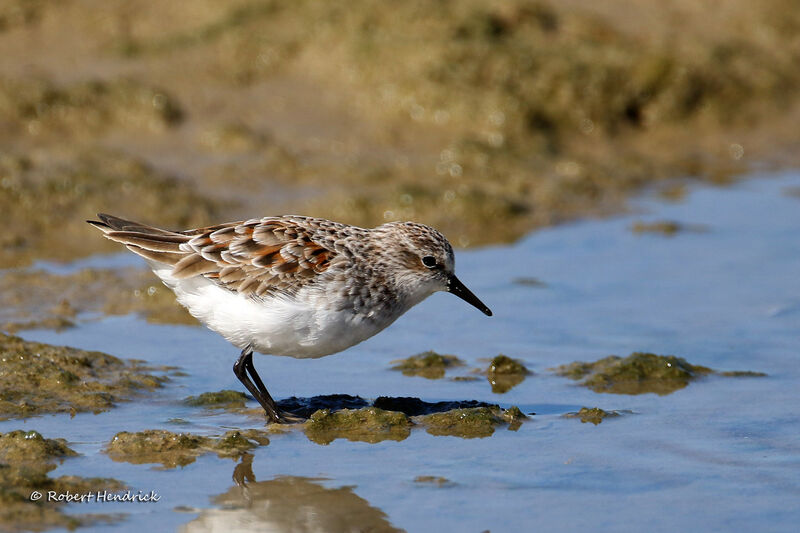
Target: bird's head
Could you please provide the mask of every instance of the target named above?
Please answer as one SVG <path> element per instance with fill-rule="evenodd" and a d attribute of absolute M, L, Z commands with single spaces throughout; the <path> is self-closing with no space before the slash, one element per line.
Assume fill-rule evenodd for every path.
<path fill-rule="evenodd" d="M 381 246 L 380 242 L 375 244 L 391 255 L 387 259 L 393 267 L 395 282 L 412 293 L 412 298 L 420 301 L 434 292 L 445 291 L 454 294 L 472 305 L 488 316 L 492 316 L 492 311 L 456 277 L 454 253 L 451 244 L 440 232 L 426 225 L 410 222 L 395 222 L 382 225 L 376 229 L 381 239 L 391 240 L 394 246 Z"/>

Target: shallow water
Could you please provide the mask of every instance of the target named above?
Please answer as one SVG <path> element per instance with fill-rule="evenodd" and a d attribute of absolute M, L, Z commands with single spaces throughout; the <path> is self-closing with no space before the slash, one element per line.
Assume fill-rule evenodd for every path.
<path fill-rule="evenodd" d="M 206 391 L 241 388 L 231 370 L 237 351 L 212 332 L 198 327 L 153 325 L 132 316 L 96 320 L 59 333 L 41 330 L 23 332 L 26 339 L 104 351 L 115 355 L 180 366 L 190 376 L 176 378 L 166 388 L 102 414 L 62 415 L 0 422 L 0 432 L 18 428 L 39 430 L 45 437 L 64 437 L 83 456 L 65 461 L 54 473 L 116 477 L 135 490 L 156 491 L 162 498 L 158 503 L 74 504 L 70 512 L 127 513 L 125 521 L 96 529 L 209 531 L 390 529 L 460 531 L 628 531 L 723 530 L 794 531 L 800 516 L 800 341 L 800 201 L 782 191 L 800 185 L 800 173 L 750 180 L 728 188 L 697 188 L 683 203 L 669 204 L 647 199 L 636 202 L 636 214 L 603 221 L 587 221 L 538 232 L 515 245 L 458 253 L 458 275 L 496 314 L 490 319 L 450 295 L 436 294 L 378 336 L 339 355 L 318 360 L 260 357 L 254 362 L 275 397 L 344 393 L 365 396 L 416 396 L 428 401 L 476 399 L 537 413 L 515 433 L 500 427 L 491 438 L 475 439 L 433 436 L 417 428 L 406 441 L 371 444 L 338 440 L 324 447 L 309 441 L 300 430 L 272 436 L 271 443 L 252 452 L 253 480 L 242 490 L 231 480 L 238 463 L 209 454 L 173 471 L 113 461 L 100 451 L 116 432 L 158 428 L 216 435 L 230 428 L 263 427 L 262 419 L 188 407 L 179 400 Z M 704 378 L 668 396 L 599 394 L 546 371 L 552 366 L 636 351 L 673 354 L 718 370 L 751 370 L 769 373 L 767 378 Z M 495 394 L 487 381 L 428 380 L 390 371 L 389 361 L 428 350 L 457 354 L 469 368 L 447 372 L 447 376 L 464 375 L 500 352 L 519 359 L 536 373 L 505 394 Z M 669 237 L 629 231 L 633 221 L 673 220 L 706 228 Z M 594 426 L 561 416 L 584 406 L 632 412 Z M 542 288 L 517 283 L 513 280 L 534 277 L 546 283 Z M 444 477 L 449 483 L 414 482 L 418 476 Z"/>

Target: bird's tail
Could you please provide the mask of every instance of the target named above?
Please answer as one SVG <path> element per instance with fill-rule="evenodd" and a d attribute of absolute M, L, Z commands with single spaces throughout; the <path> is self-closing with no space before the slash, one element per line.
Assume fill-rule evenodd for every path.
<path fill-rule="evenodd" d="M 106 238 L 123 244 L 130 250 L 148 260 L 173 266 L 190 252 L 181 248 L 181 244 L 188 242 L 193 237 L 184 233 L 165 230 L 106 214 L 98 214 L 99 221 L 87 220 L 88 223 L 102 231 Z"/>

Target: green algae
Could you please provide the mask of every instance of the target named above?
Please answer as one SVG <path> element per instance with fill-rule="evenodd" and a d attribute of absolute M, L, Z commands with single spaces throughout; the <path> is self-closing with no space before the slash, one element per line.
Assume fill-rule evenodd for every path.
<path fill-rule="evenodd" d="M 476 376 L 455 376 L 451 378 L 448 378 L 452 381 L 457 382 L 470 382 L 479 381 L 482 379 Z"/>
<path fill-rule="evenodd" d="M 212 443 L 211 438 L 182 433 L 175 433 L 164 430 L 147 430 L 134 433 L 122 432 L 116 434 L 106 448 L 106 452 L 112 460 L 137 464 L 160 463 L 166 468 L 173 468 L 177 466 L 184 466 L 195 461 L 197 456 L 207 452 Z"/>
<path fill-rule="evenodd" d="M 683 232 L 702 232 L 707 231 L 707 227 L 702 225 L 694 224 L 684 224 L 679 222 L 667 220 L 648 222 L 638 221 L 633 223 L 630 228 L 632 232 L 637 234 L 650 233 L 655 233 L 660 234 L 666 237 L 672 237 Z"/>
<path fill-rule="evenodd" d="M 363 398 L 344 395 L 331 395 L 303 399 L 293 398 L 279 402 L 279 406 L 307 419 L 304 424 L 295 426 L 304 430 L 310 441 L 325 445 L 338 438 L 356 441 L 375 443 L 387 440 L 404 440 L 415 427 L 424 427 L 436 434 L 456 436 L 466 438 L 490 435 L 486 426 L 507 425 L 509 430 L 516 431 L 528 417 L 516 406 L 501 410 L 499 406 L 476 401 L 453 401 L 427 402 L 411 397 L 379 397 L 370 404 Z M 285 426 L 270 425 L 270 431 L 287 430 Z"/>
<path fill-rule="evenodd" d="M 464 365 L 463 361 L 453 355 L 445 355 L 439 354 L 433 351 L 427 351 L 404 359 L 392 361 L 394 365 L 390 369 L 400 371 L 407 376 L 416 376 L 428 379 L 440 379 L 444 377 L 446 369 Z"/>
<path fill-rule="evenodd" d="M 689 364 L 685 359 L 674 356 L 663 356 L 650 353 L 636 352 L 627 357 L 610 356 L 592 363 L 584 362 L 577 362 L 555 368 L 555 373 L 574 380 L 583 380 L 580 384 L 598 392 L 621 394 L 636 394 L 653 393 L 665 395 L 685 387 L 692 381 L 713 372 L 710 368 Z"/>
<path fill-rule="evenodd" d="M 708 375 L 716 375 L 724 377 L 758 377 L 767 375 L 759 372 L 745 371 L 727 371 L 719 372 L 706 367 L 688 363 L 685 359 L 671 355 L 665 356 L 648 353 L 636 352 L 627 357 L 610 356 L 595 362 L 576 362 L 551 369 L 557 374 L 577 381 L 581 379 L 580 385 L 585 386 L 597 392 L 634 395 L 648 393 L 666 395 L 686 387 L 690 382 Z"/>
<path fill-rule="evenodd" d="M 188 397 L 183 401 L 188 405 L 198 407 L 203 407 L 213 409 L 243 409 L 247 400 L 247 396 L 243 392 L 231 390 L 223 390 L 216 392 L 209 392 L 203 393 L 197 396 L 192 396 Z"/>
<path fill-rule="evenodd" d="M 517 431 L 525 420 L 529 418 L 517 406 L 513 406 L 502 411 L 501 416 L 508 424 L 508 429 L 512 431 Z"/>
<path fill-rule="evenodd" d="M 526 417 L 518 408 L 513 407 L 505 411 L 496 406 L 459 409 L 417 417 L 418 423 L 425 426 L 427 432 L 432 435 L 439 436 L 451 436 L 463 438 L 482 438 L 490 436 L 494 433 L 496 427 L 507 424 L 510 430 L 516 430 Z"/>
<path fill-rule="evenodd" d="M 455 484 L 447 478 L 439 476 L 426 475 L 422 475 L 414 478 L 414 483 L 422 485 L 426 485 L 435 486 L 440 488 L 454 486 Z"/>
<path fill-rule="evenodd" d="M 505 355 L 501 354 L 493 358 L 487 371 L 490 374 L 500 375 L 519 374 L 529 374 L 530 372 L 522 363 Z"/>
<path fill-rule="evenodd" d="M 54 479 L 48 475 L 62 460 L 79 455 L 68 447 L 63 439 L 47 439 L 37 432 L 18 430 L 0 434 L 0 529 L 11 531 L 34 530 L 39 531 L 56 527 L 69 529 L 94 524 L 115 522 L 119 517 L 111 515 L 66 514 L 62 512 L 63 502 L 49 500 L 48 493 L 65 494 L 85 494 L 100 490 L 118 490 L 125 487 L 120 481 L 107 478 L 88 478 L 77 476 L 62 476 Z M 31 496 L 35 491 L 43 497 L 37 500 Z"/>
<path fill-rule="evenodd" d="M 577 413 L 567 413 L 562 416 L 565 418 L 579 418 L 583 424 L 589 422 L 595 425 L 599 424 L 606 418 L 621 416 L 617 411 L 606 411 L 597 407 L 592 408 L 582 407 Z"/>
<path fill-rule="evenodd" d="M 374 443 L 390 440 L 401 441 L 407 438 L 415 427 L 428 427 L 439 434 L 470 438 L 477 436 L 488 436 L 487 423 L 492 426 L 503 425 L 515 432 L 528 417 L 516 405 L 503 410 L 498 406 L 473 400 L 428 402 L 413 397 L 379 397 L 371 403 L 357 396 L 341 395 L 328 395 L 308 398 L 290 398 L 279 401 L 278 406 L 305 420 L 303 424 L 287 425 L 270 424 L 266 431 L 248 430 L 229 433 L 219 438 L 188 436 L 185 451 L 178 449 L 177 460 L 165 454 L 164 461 L 147 453 L 154 447 L 147 439 L 166 440 L 169 445 L 178 438 L 175 433 L 157 431 L 117 435 L 123 446 L 129 440 L 133 442 L 129 451 L 122 450 L 130 456 L 121 460 L 166 463 L 170 465 L 191 462 L 197 455 L 211 451 L 223 456 L 226 443 L 234 447 L 230 455 L 242 454 L 249 449 L 247 442 L 263 445 L 268 444 L 270 435 L 302 430 L 311 441 L 325 446 L 337 439 Z M 193 397 L 192 403 L 201 406 L 228 408 L 227 400 L 233 399 L 234 406 L 244 395 L 235 391 L 221 391 Z M 233 411 L 263 418 L 263 411 L 259 409 L 249 410 L 233 407 Z M 109 454 L 115 453 L 114 446 L 108 445 Z M 166 446 L 164 452 L 172 452 L 171 448 Z M 180 449 L 180 441 L 175 446 Z"/>
<path fill-rule="evenodd" d="M 722 371 L 717 373 L 719 376 L 726 377 L 765 377 L 769 376 L 766 373 L 754 371 Z"/>
<path fill-rule="evenodd" d="M 522 363 L 503 354 L 500 354 L 492 359 L 486 372 L 488 380 L 492 388 L 492 392 L 502 394 L 508 391 L 523 381 L 531 373 Z"/>
<path fill-rule="evenodd" d="M 675 221 L 665 221 L 647 222 L 637 221 L 631 226 L 631 230 L 635 233 L 659 233 L 665 236 L 672 237 L 685 229 L 684 225 Z"/>
<path fill-rule="evenodd" d="M 252 429 L 243 431 L 235 430 L 228 431 L 213 443 L 213 451 L 222 457 L 238 457 L 251 450 L 259 446 L 268 445 L 270 441 L 264 432 L 257 430 Z"/>
<path fill-rule="evenodd" d="M 27 341 L 0 333 L 0 419 L 34 416 L 49 413 L 101 412 L 111 408 L 118 402 L 127 400 L 144 391 L 160 387 L 167 378 L 151 374 L 149 368 L 140 364 L 127 362 L 107 354 Z"/>
<path fill-rule="evenodd" d="M 685 359 L 673 356 L 662 356 L 650 353 L 636 352 L 625 358 L 610 356 L 592 363 L 577 362 L 555 368 L 555 373 L 574 380 L 584 379 L 580 384 L 598 392 L 606 392 L 618 394 L 640 394 L 652 392 L 661 395 L 666 395 L 687 386 L 689 382 L 712 372 L 709 368 L 689 364 Z"/>
<path fill-rule="evenodd" d="M 238 457 L 259 446 L 269 444 L 269 440 L 265 433 L 255 430 L 231 430 L 218 437 L 208 437 L 185 433 L 176 433 L 165 430 L 146 430 L 138 432 L 118 432 L 107 445 L 104 451 L 114 461 L 136 464 L 160 464 L 167 469 L 185 466 L 194 462 L 198 456 L 208 453 L 215 453 L 221 457 Z"/>
<path fill-rule="evenodd" d="M 36 431 L 27 431 L 17 430 L 0 435 L 2 455 L 4 461 L 11 463 L 30 462 L 50 462 L 54 459 L 60 459 L 79 455 L 68 447 L 65 439 L 46 439 Z"/>
<path fill-rule="evenodd" d="M 319 410 L 312 414 L 304 426 L 305 433 L 310 440 L 319 444 L 327 445 L 337 438 L 342 438 L 347 440 L 374 443 L 386 440 L 402 441 L 408 437 L 413 424 L 406 415 L 400 412 L 388 411 L 373 407 L 366 407 L 359 409 L 343 409 L 332 413 L 329 409 Z"/>

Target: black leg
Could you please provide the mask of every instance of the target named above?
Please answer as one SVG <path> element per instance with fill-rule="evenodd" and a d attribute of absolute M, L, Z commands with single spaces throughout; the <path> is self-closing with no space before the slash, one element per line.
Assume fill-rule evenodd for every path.
<path fill-rule="evenodd" d="M 263 382 L 255 369 L 253 362 L 252 351 L 250 351 L 249 356 L 244 361 L 244 366 L 249 375 L 256 387 L 264 398 L 270 403 L 274 405 L 275 403 L 265 386 Z"/>
<path fill-rule="evenodd" d="M 261 380 L 255 372 L 252 362 L 252 348 L 248 345 L 241 353 L 233 367 L 234 374 L 265 410 L 266 414 L 272 422 L 280 423 L 284 421 L 280 415 L 277 407 L 274 401 L 268 393 Z M 260 388 L 253 383 L 248 375 L 248 369 L 252 373 L 259 384 Z"/>

